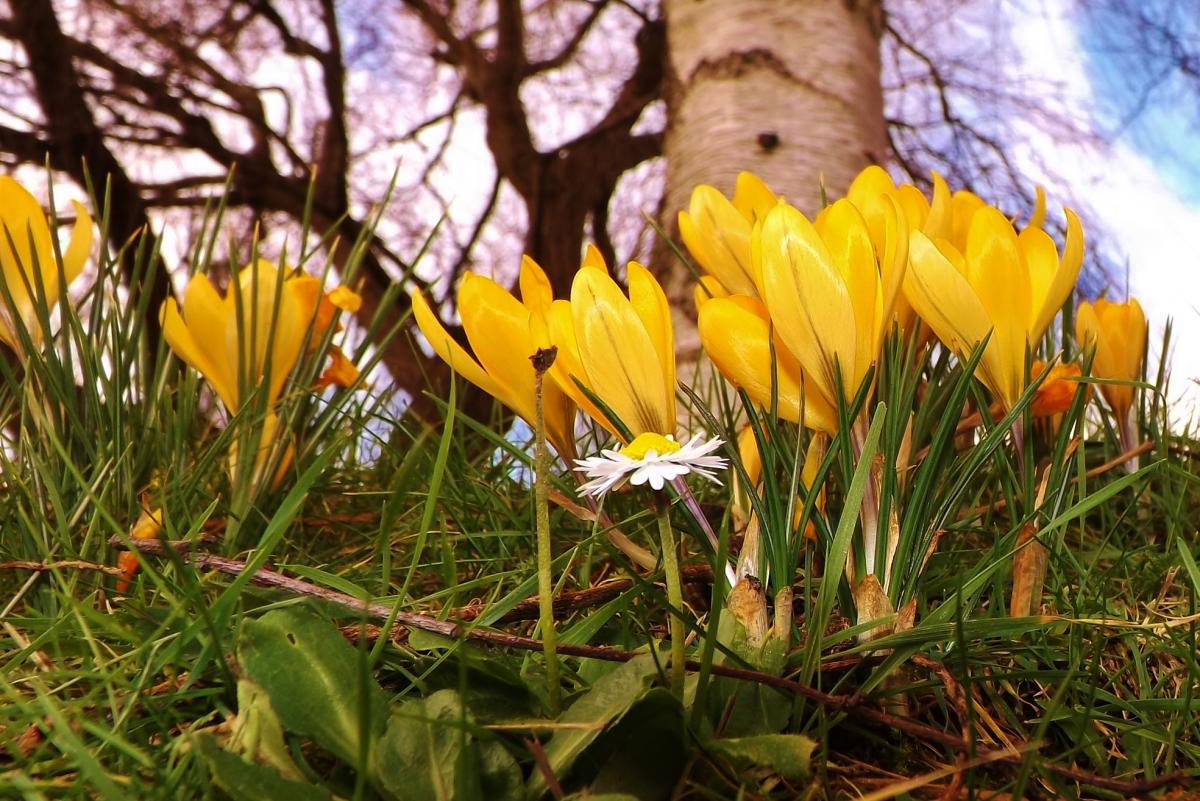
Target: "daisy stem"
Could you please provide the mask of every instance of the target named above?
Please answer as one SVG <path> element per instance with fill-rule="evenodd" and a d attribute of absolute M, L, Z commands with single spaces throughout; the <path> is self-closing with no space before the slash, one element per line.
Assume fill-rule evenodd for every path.
<path fill-rule="evenodd" d="M 724 555 L 720 555 L 719 540 L 695 496 L 686 482 L 681 476 L 671 480 L 671 485 L 683 502 L 688 512 L 706 536 L 714 550 L 725 563 L 725 571 L 730 588 L 737 584 L 737 578 L 734 566 L 730 564 Z"/>
<path fill-rule="evenodd" d="M 561 708 L 561 687 L 556 649 L 556 632 L 553 610 L 552 560 L 548 500 L 548 490 L 550 459 L 547 447 L 543 398 L 543 375 L 553 362 L 556 352 L 552 348 L 547 350 L 540 349 L 532 358 L 535 370 L 535 475 L 534 480 L 535 498 L 539 615 L 539 627 L 543 646 L 548 696 L 551 715 L 557 717 Z"/>
<path fill-rule="evenodd" d="M 667 590 L 668 601 L 672 611 L 670 621 L 671 656 L 670 665 L 671 689 L 676 698 L 682 699 L 686 663 L 685 650 L 686 631 L 682 614 L 683 604 L 681 575 L 678 558 L 679 546 L 670 522 L 669 511 L 669 502 L 665 495 L 655 494 L 655 509 L 660 538 L 663 565 Z"/>

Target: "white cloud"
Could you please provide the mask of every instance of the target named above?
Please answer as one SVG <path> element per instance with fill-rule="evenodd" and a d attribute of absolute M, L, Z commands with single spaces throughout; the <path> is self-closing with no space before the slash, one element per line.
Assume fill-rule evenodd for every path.
<path fill-rule="evenodd" d="M 1019 158 L 1029 163 L 1029 172 L 1035 177 L 1041 170 L 1037 163 L 1051 165 L 1060 180 L 1067 179 L 1073 195 L 1085 202 L 1104 227 L 1119 260 L 1128 264 L 1129 292 L 1140 300 L 1151 323 L 1151 353 L 1156 356 L 1165 322 L 1174 320 L 1174 343 L 1191 343 L 1200 339 L 1200 251 L 1189 244 L 1189 237 L 1200 231 L 1200 211 L 1175 195 L 1149 159 L 1122 141 L 1103 148 L 1093 144 L 1063 143 L 1039 135 L 1035 126 L 1023 127 L 1029 138 L 1018 150 Z M 1079 38 L 1069 18 L 1069 3 L 1064 0 L 1050 0 L 1038 5 L 1041 13 L 1023 14 L 1013 33 L 1026 69 L 1036 74 L 1055 76 L 1065 91 L 1064 106 L 1071 113 L 1097 104 L 1096 88 L 1089 78 Z M 1200 411 L 1200 348 L 1185 345 L 1173 347 L 1169 363 L 1173 375 L 1171 400 L 1179 405 L 1177 412 L 1190 415 Z M 1118 286 L 1112 294 L 1121 297 L 1126 287 Z"/>

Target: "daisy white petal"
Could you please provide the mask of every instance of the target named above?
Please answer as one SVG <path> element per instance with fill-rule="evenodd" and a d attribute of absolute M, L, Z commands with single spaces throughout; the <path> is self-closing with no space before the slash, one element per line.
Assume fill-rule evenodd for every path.
<path fill-rule="evenodd" d="M 636 486 L 648 485 L 655 490 L 662 490 L 667 483 L 692 472 L 720 484 L 715 472 L 725 468 L 727 463 L 723 457 L 712 455 L 723 443 L 718 437 L 706 441 L 699 433 L 682 445 L 671 436 L 648 433 L 641 435 L 628 445 L 620 449 L 604 449 L 599 456 L 576 461 L 575 470 L 582 472 L 591 480 L 580 486 L 583 493 L 599 497 L 626 481 Z"/>

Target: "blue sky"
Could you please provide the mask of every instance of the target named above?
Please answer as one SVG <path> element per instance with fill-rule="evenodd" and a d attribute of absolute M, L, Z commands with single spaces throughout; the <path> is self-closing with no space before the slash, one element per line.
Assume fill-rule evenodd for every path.
<path fill-rule="evenodd" d="M 1200 7 L 1192 0 L 1117 0 L 1110 2 L 1079 3 L 1076 14 L 1079 43 L 1097 104 L 1093 112 L 1101 126 L 1147 158 L 1176 196 L 1193 208 L 1200 208 Z M 1179 67 L 1180 54 L 1195 59 L 1190 68 L 1197 73 L 1189 77 Z M 1152 21 L 1153 25 L 1139 24 L 1136 15 Z"/>

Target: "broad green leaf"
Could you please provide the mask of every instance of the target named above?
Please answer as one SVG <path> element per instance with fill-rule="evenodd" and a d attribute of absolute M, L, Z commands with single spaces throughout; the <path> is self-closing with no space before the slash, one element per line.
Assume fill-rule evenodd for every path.
<path fill-rule="evenodd" d="M 238 711 L 233 722 L 233 730 L 224 746 L 229 750 L 244 757 L 252 763 L 267 765 L 276 768 L 284 779 L 295 780 L 303 779 L 303 775 L 292 759 L 285 741 L 282 725 L 271 706 L 269 698 L 263 689 L 250 680 L 244 678 L 239 680 L 237 685 Z"/>
<path fill-rule="evenodd" d="M 707 712 L 714 726 L 720 725 L 722 734 L 730 738 L 775 733 L 783 730 L 789 721 L 793 707 L 793 699 L 778 690 L 755 682 L 749 682 L 727 677 L 715 677 L 712 681 L 707 703 Z M 775 675 L 781 675 L 786 661 L 786 643 L 772 635 L 768 636 L 760 648 L 754 648 L 747 643 L 745 627 L 730 614 L 722 616 L 722 629 L 731 651 L 752 668 Z M 716 662 L 731 663 L 723 654 Z M 731 664 L 742 666 L 735 661 Z"/>
<path fill-rule="evenodd" d="M 474 727 L 466 715 L 457 693 L 452 690 L 441 690 L 425 698 L 406 702 L 388 721 L 386 733 L 374 752 L 372 770 L 382 791 L 397 801 L 444 801 L 482 798 L 508 801 L 521 798 L 522 788 L 521 774 L 514 759 L 500 743 L 493 741 L 477 741 L 473 735 Z"/>
<path fill-rule="evenodd" d="M 568 727 L 557 730 L 544 749 L 546 760 L 553 774 L 561 779 L 579 756 L 606 728 L 618 720 L 644 695 L 657 672 L 657 668 L 650 654 L 642 654 L 602 677 L 580 698 L 560 716 L 558 722 Z M 547 789 L 545 780 L 540 771 L 535 771 L 529 779 L 528 794 L 529 799 L 539 798 Z"/>
<path fill-rule="evenodd" d="M 212 783 L 235 801 L 262 801 L 266 799 L 287 799 L 291 801 L 330 801 L 333 797 L 325 787 L 284 779 L 274 768 L 253 764 L 223 749 L 211 735 L 200 734 L 194 740 L 201 760 L 207 769 Z"/>
<path fill-rule="evenodd" d="M 711 749 L 741 764 L 768 768 L 787 779 L 804 779 L 809 773 L 811 756 L 816 746 L 815 741 L 802 735 L 782 734 L 769 734 L 749 737 L 719 739 L 708 743 Z"/>
<path fill-rule="evenodd" d="M 301 608 L 291 607 L 272 611 L 245 624 L 239 641 L 238 656 L 246 675 L 266 692 L 285 730 L 311 738 L 319 745 L 350 765 L 357 765 L 364 750 L 361 738 L 365 734 L 373 741 L 382 735 L 388 711 L 386 697 L 372 677 L 364 673 L 363 657 L 348 643 L 331 623 Z"/>
<path fill-rule="evenodd" d="M 586 763 L 596 763 L 595 777 L 581 779 L 595 792 L 601 794 L 626 794 L 642 800 L 668 798 L 687 762 L 688 748 L 684 730 L 682 707 L 669 690 L 660 687 L 649 690 L 619 722 L 604 733 L 577 761 L 574 773 L 578 781 Z"/>

